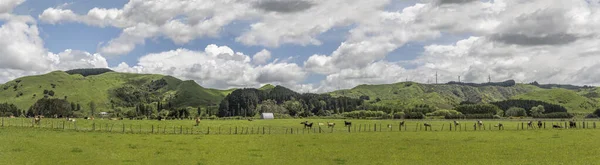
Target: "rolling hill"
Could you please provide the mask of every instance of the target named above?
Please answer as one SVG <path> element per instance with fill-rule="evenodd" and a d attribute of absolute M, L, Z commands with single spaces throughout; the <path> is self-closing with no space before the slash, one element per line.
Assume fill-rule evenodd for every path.
<path fill-rule="evenodd" d="M 84 112 L 88 112 L 90 102 L 94 102 L 97 106 L 98 111 L 105 111 L 114 107 L 132 107 L 140 103 L 144 103 L 149 104 L 160 100 L 165 104 L 169 102 L 176 107 L 216 105 L 228 94 L 234 90 L 221 90 L 204 88 L 193 81 L 183 81 L 170 76 L 151 74 L 138 74 L 110 72 L 94 75 L 71 74 L 61 71 L 55 71 L 47 74 L 41 75 L 22 77 L 0 85 L 0 102 L 6 102 L 15 104 L 21 109 L 27 110 L 34 102 L 43 97 L 56 98 L 65 98 L 69 101 L 81 105 Z"/>
<path fill-rule="evenodd" d="M 485 103 L 510 99 L 519 99 L 538 100 L 561 105 L 566 107 L 569 112 L 582 113 L 589 113 L 600 107 L 598 103 L 600 96 L 596 90 L 599 88 L 591 88 L 591 90 L 586 91 L 582 89 L 573 90 L 561 88 L 553 88 L 547 89 L 528 84 L 517 84 L 508 87 L 498 86 L 474 86 L 455 84 L 423 84 L 411 82 L 402 82 L 401 83 L 374 85 L 360 85 L 351 89 L 334 91 L 330 93 L 333 96 L 345 96 L 355 98 L 362 96 L 369 96 L 370 100 L 381 99 L 380 102 L 368 101 L 376 105 L 409 107 L 418 104 L 429 104 L 444 109 L 449 109 L 459 104 L 464 101 L 473 102 L 481 102 Z"/>

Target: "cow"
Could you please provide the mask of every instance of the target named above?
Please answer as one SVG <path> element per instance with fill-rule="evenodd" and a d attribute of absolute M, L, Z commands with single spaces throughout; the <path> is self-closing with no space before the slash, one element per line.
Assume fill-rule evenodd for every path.
<path fill-rule="evenodd" d="M 199 126 L 200 120 L 200 118 L 198 117 L 196 117 L 195 122 L 196 122 L 195 126 Z"/>
<path fill-rule="evenodd" d="M 460 123 L 459 122 L 455 120 L 456 121 L 453 121 L 455 126 L 459 126 Z"/>
<path fill-rule="evenodd" d="M 300 124 L 304 124 L 304 128 L 306 129 L 307 128 L 312 128 L 313 123 L 311 122 L 312 123 L 308 123 L 308 121 L 303 121 L 305 122 L 301 122 Z"/>
<path fill-rule="evenodd" d="M 427 123 L 422 124 L 425 126 L 425 130 L 427 130 L 428 126 L 429 127 L 431 131 L 431 124 Z"/>
<path fill-rule="evenodd" d="M 333 123 L 327 122 L 328 128 L 331 128 L 335 126 L 335 123 Z"/>
<path fill-rule="evenodd" d="M 352 123 L 348 121 L 344 121 L 345 125 L 345 127 L 351 126 L 352 124 Z"/>
<path fill-rule="evenodd" d="M 569 121 L 569 127 L 572 128 L 576 128 L 576 122 L 574 121 Z"/>
<path fill-rule="evenodd" d="M 541 120 L 538 120 L 538 125 L 537 123 L 539 129 L 540 127 L 541 129 L 542 125 L 543 125 Z"/>
<path fill-rule="evenodd" d="M 527 128 L 533 128 L 532 121 L 528 121 L 527 126 Z"/>
<path fill-rule="evenodd" d="M 401 123 L 400 121 L 400 127 L 404 126 L 405 122 L 406 121 L 402 121 Z"/>
<path fill-rule="evenodd" d="M 559 125 L 553 124 L 553 128 L 563 128 Z"/>

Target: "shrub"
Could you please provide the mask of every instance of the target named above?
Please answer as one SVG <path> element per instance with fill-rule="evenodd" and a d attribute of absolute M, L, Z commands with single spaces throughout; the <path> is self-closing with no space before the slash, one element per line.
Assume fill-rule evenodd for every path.
<path fill-rule="evenodd" d="M 534 116 L 534 118 L 572 118 L 573 116 L 572 114 L 565 112 L 552 112 L 554 113 L 550 113 L 538 115 Z"/>
<path fill-rule="evenodd" d="M 505 114 L 506 116 L 519 117 L 523 116 L 527 116 L 526 114 L 526 110 L 522 108 L 514 107 L 512 107 L 508 109 Z"/>
<path fill-rule="evenodd" d="M 466 119 L 492 119 L 494 118 L 494 114 L 467 114 L 465 115 Z"/>
<path fill-rule="evenodd" d="M 466 104 L 464 105 L 460 105 L 456 107 L 455 106 L 455 110 L 462 113 L 463 114 L 495 114 L 501 109 L 494 105 L 490 104 Z"/>
<path fill-rule="evenodd" d="M 464 119 L 466 118 L 464 114 L 448 114 L 450 115 L 446 115 L 445 118 L 446 119 Z"/>
<path fill-rule="evenodd" d="M 403 112 L 397 112 L 393 114 L 393 118 L 396 119 L 401 119 L 404 115 L 405 117 L 405 113 Z"/>
<path fill-rule="evenodd" d="M 427 116 L 443 116 L 452 115 L 461 114 L 461 113 L 455 110 L 438 110 L 431 113 L 428 113 Z"/>
<path fill-rule="evenodd" d="M 406 119 L 424 119 L 425 117 L 425 115 L 423 113 L 419 112 L 409 112 L 405 114 L 404 117 Z"/>
<path fill-rule="evenodd" d="M 591 113 L 593 114 L 589 114 L 584 117 L 586 118 L 598 118 L 598 115 Z"/>

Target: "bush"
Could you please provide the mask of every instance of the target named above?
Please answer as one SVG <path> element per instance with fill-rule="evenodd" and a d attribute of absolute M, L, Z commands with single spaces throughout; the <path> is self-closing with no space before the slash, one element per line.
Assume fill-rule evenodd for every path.
<path fill-rule="evenodd" d="M 505 117 L 506 116 L 516 117 L 527 116 L 526 110 L 524 108 L 513 107 L 509 108 L 505 113 Z"/>
<path fill-rule="evenodd" d="M 431 113 L 428 113 L 427 116 L 443 116 L 452 115 L 461 114 L 461 113 L 455 110 L 438 110 Z"/>
<path fill-rule="evenodd" d="M 345 112 L 341 115 L 347 118 L 354 118 L 358 119 L 371 118 L 382 118 L 386 117 L 383 115 L 387 115 L 385 112 L 381 111 L 376 111 L 358 110 L 360 111 Z"/>
<path fill-rule="evenodd" d="M 501 109 L 494 105 L 490 104 L 467 104 L 463 105 L 460 105 L 456 107 L 455 106 L 455 110 L 463 114 L 495 114 L 499 111 L 501 110 Z"/>
<path fill-rule="evenodd" d="M 589 114 L 584 117 L 586 118 L 598 118 L 598 115 L 591 113 L 593 114 Z"/>
<path fill-rule="evenodd" d="M 396 119 L 400 119 L 405 116 L 405 113 L 403 112 L 397 112 L 393 114 L 393 118 Z"/>
<path fill-rule="evenodd" d="M 466 118 L 464 114 L 448 114 L 450 115 L 446 115 L 445 118 L 446 119 L 464 119 Z"/>
<path fill-rule="evenodd" d="M 565 112 L 552 112 L 554 113 L 550 113 L 538 115 L 534 116 L 534 118 L 572 118 L 573 116 L 572 114 Z"/>
<path fill-rule="evenodd" d="M 467 114 L 465 115 L 466 119 L 492 119 L 494 118 L 494 114 Z"/>
<path fill-rule="evenodd" d="M 423 113 L 419 112 L 409 112 L 405 114 L 404 117 L 406 119 L 424 119 L 425 117 L 425 115 Z"/>

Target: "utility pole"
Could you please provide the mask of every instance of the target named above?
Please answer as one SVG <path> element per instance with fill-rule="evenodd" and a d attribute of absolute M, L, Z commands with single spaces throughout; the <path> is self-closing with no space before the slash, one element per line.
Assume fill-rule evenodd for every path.
<path fill-rule="evenodd" d="M 435 79 L 435 84 L 438 84 L 438 73 L 436 70 Z"/>
<path fill-rule="evenodd" d="M 458 83 L 462 82 L 460 80 L 460 76 L 458 76 Z"/>
<path fill-rule="evenodd" d="M 491 75 L 488 75 L 488 83 L 491 83 Z"/>

